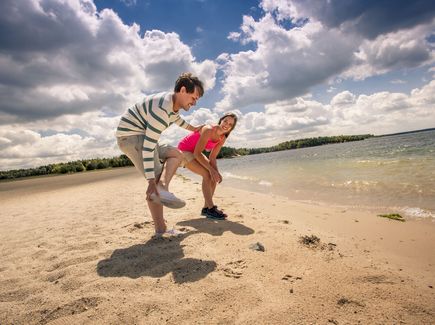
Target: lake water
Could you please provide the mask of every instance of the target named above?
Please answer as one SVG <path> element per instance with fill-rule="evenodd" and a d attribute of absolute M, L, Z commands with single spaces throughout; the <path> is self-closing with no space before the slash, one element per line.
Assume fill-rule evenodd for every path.
<path fill-rule="evenodd" d="M 356 206 L 378 207 L 401 213 L 409 217 L 435 218 L 435 131 L 428 131 L 367 139 L 363 141 L 352 142 L 238 157 L 231 159 L 222 159 L 218 161 L 219 168 L 224 178 L 223 185 L 267 193 L 283 195 L 290 199 L 328 202 Z M 192 175 L 183 169 L 182 174 Z"/>

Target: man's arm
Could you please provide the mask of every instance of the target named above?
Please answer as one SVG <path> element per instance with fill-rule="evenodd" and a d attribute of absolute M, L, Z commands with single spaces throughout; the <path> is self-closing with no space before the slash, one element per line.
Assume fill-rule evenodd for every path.
<path fill-rule="evenodd" d="M 198 131 L 205 125 L 202 125 L 195 127 L 191 125 L 179 116 L 174 122 L 174 123 L 183 128 L 187 130 L 193 132 Z"/>
<path fill-rule="evenodd" d="M 161 134 L 169 125 L 169 121 L 166 112 L 157 106 L 153 99 L 148 102 L 147 117 L 147 126 L 144 139 L 142 150 L 143 154 L 144 169 L 146 180 L 155 179 L 154 168 L 154 151 Z"/>

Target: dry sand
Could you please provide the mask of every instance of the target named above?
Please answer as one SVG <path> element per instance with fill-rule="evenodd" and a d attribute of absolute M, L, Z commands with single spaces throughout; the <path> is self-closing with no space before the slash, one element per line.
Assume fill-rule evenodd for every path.
<path fill-rule="evenodd" d="M 165 210 L 168 225 L 187 232 L 179 238 L 152 239 L 153 227 L 146 209 L 144 180 L 131 167 L 76 175 L 40 178 L 0 183 L 0 246 L 0 324 L 362 324 L 435 324 L 435 222 L 410 220 L 404 223 L 376 217 L 379 212 L 317 203 L 289 201 L 283 197 L 254 193 L 218 186 L 215 202 L 229 214 L 229 221 L 212 221 L 199 216 L 202 199 L 199 183 L 175 176 L 171 189 L 187 201 L 187 206 L 179 210 Z M 301 236 L 312 236 L 321 239 L 317 245 L 306 245 L 300 242 Z M 251 245 L 259 242 L 265 247 L 265 252 L 251 249 Z"/>

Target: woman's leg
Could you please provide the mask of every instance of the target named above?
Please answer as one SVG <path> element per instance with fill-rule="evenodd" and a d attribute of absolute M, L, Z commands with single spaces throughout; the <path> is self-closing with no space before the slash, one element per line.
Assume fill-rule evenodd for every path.
<path fill-rule="evenodd" d="M 212 179 L 211 190 L 212 188 L 212 196 L 214 196 L 215 191 L 217 184 L 217 182 Z"/>
<path fill-rule="evenodd" d="M 212 179 L 208 170 L 201 165 L 198 161 L 194 159 L 185 165 L 188 169 L 197 174 L 201 176 L 202 176 L 202 190 L 205 202 L 205 203 L 204 207 L 208 208 L 212 208 L 214 206 L 213 199 L 212 200 L 214 189 L 213 191 Z"/>

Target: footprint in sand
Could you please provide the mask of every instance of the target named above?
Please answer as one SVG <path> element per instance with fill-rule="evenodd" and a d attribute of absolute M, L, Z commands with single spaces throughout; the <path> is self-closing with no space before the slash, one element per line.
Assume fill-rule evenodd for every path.
<path fill-rule="evenodd" d="M 51 311 L 46 309 L 40 311 L 42 318 L 42 323 L 47 323 L 60 318 L 71 315 L 76 315 L 88 311 L 89 309 L 97 307 L 100 302 L 101 298 L 93 297 L 84 297 L 77 300 L 71 302 L 62 306 L 60 306 Z"/>
<path fill-rule="evenodd" d="M 302 280 L 302 277 L 289 275 L 284 275 L 286 276 L 282 277 L 282 280 L 289 281 L 290 283 L 294 283 L 297 280 Z"/>
<path fill-rule="evenodd" d="M 61 279 L 66 276 L 66 273 L 63 271 L 59 271 L 61 272 L 53 272 L 53 273 L 46 276 L 45 280 L 49 282 L 56 283 Z"/>
<path fill-rule="evenodd" d="M 17 289 L 19 290 L 8 291 L 0 293 L 0 302 L 18 302 L 22 301 L 27 298 L 30 294 L 30 290 L 26 289 Z"/>
<path fill-rule="evenodd" d="M 130 233 L 141 229 L 146 228 L 147 225 L 151 224 L 151 222 L 147 221 L 139 223 L 140 222 L 138 222 L 124 226 L 123 228 L 129 227 L 128 228 L 128 232 L 130 232 Z"/>
<path fill-rule="evenodd" d="M 243 260 L 236 260 L 238 261 L 233 261 L 226 264 L 222 269 L 223 272 L 226 277 L 239 278 L 243 275 L 243 271 L 247 266 L 245 261 Z"/>
<path fill-rule="evenodd" d="M 382 275 L 368 275 L 370 276 L 365 276 L 361 278 L 362 283 L 363 282 L 375 284 L 394 284 L 396 283 L 387 277 L 388 276 Z"/>

